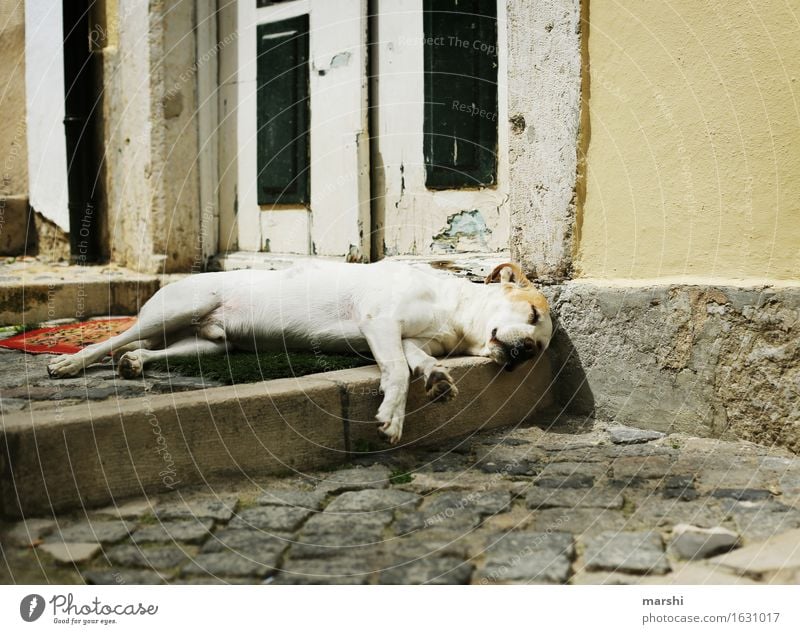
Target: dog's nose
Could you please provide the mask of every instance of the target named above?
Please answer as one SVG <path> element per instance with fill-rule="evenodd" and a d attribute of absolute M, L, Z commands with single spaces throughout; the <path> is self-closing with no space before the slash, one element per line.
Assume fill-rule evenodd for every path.
<path fill-rule="evenodd" d="M 531 338 L 525 338 L 523 341 L 523 346 L 526 351 L 532 353 L 538 351 L 539 347 L 538 342 Z"/>

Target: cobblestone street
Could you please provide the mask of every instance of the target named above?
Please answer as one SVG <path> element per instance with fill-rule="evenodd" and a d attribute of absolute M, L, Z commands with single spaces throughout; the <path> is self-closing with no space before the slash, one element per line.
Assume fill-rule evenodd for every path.
<path fill-rule="evenodd" d="M 3 558 L 0 580 L 4 583 L 322 583 L 443 584 L 528 583 L 568 584 L 633 583 L 800 583 L 800 460 L 787 452 L 750 444 L 663 434 L 579 419 L 566 419 L 544 431 L 537 426 L 480 434 L 438 449 L 395 450 L 382 454 L 362 454 L 343 469 L 255 481 L 218 483 L 203 490 L 187 490 L 146 498 L 122 500 L 110 507 L 4 524 L 0 530 Z"/>
<path fill-rule="evenodd" d="M 53 381 L 47 374 L 46 366 L 59 356 L 47 354 L 30 355 L 19 351 L 0 348 L 0 388 L 3 396 L 0 400 L 0 413 L 7 414 L 28 409 L 35 410 L 53 408 L 56 402 L 62 407 L 89 401 L 94 402 L 140 397 L 149 394 L 171 393 L 220 386 L 220 382 L 200 377 L 190 377 L 155 369 L 148 369 L 147 375 L 134 380 L 121 379 L 118 375 L 110 359 L 87 368 L 80 376 Z"/>

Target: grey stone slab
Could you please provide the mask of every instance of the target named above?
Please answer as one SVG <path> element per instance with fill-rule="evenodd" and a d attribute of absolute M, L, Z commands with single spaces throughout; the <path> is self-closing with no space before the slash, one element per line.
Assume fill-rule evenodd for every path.
<path fill-rule="evenodd" d="M 504 443 L 498 445 L 482 446 L 476 449 L 476 462 L 481 471 L 488 473 L 496 473 L 511 476 L 536 475 L 541 469 L 546 453 L 529 444 L 525 443 L 515 446 Z"/>
<path fill-rule="evenodd" d="M 205 553 L 231 551 L 243 554 L 256 556 L 260 554 L 276 553 L 280 554 L 291 544 L 291 536 L 272 534 L 257 530 L 235 529 L 227 528 L 211 536 L 202 547 L 201 552 Z"/>
<path fill-rule="evenodd" d="M 155 523 L 138 528 L 133 535 L 134 543 L 159 542 L 173 542 L 198 543 L 203 541 L 210 535 L 213 524 L 212 520 L 175 520 Z"/>
<path fill-rule="evenodd" d="M 402 511 L 412 509 L 423 499 L 418 495 L 410 492 L 394 489 L 367 489 L 367 490 L 344 492 L 329 503 L 326 512 L 364 512 L 387 511 Z"/>
<path fill-rule="evenodd" d="M 369 467 L 357 467 L 333 472 L 319 483 L 318 490 L 327 493 L 335 493 L 372 488 L 385 488 L 389 486 L 390 471 L 388 467 L 381 465 L 374 465 Z"/>
<path fill-rule="evenodd" d="M 613 477 L 620 480 L 635 478 L 647 479 L 652 478 L 663 478 L 672 474 L 673 464 L 671 457 L 656 455 L 657 456 L 627 457 L 618 458 L 612 463 Z"/>
<path fill-rule="evenodd" d="M 622 509 L 624 502 L 623 496 L 620 492 L 607 489 L 553 489 L 542 487 L 530 487 L 526 496 L 526 506 L 531 509 L 540 509 L 556 507 L 571 508 L 589 508 Z"/>
<path fill-rule="evenodd" d="M 93 585 L 160 585 L 168 582 L 168 577 L 156 571 L 150 570 L 126 570 L 85 570 L 82 574 L 87 583 Z"/>
<path fill-rule="evenodd" d="M 356 557 L 375 552 L 384 542 L 384 529 L 392 520 L 392 512 L 375 512 L 360 516 L 359 521 L 354 521 L 351 515 L 331 514 L 326 512 L 316 515 L 309 520 L 297 536 L 297 541 L 291 547 L 291 556 L 296 559 L 319 557 Z"/>
<path fill-rule="evenodd" d="M 10 398 L 2 397 L 0 400 L 0 413 L 5 414 L 9 414 L 20 411 L 26 408 L 28 404 L 28 400 L 21 398 Z"/>
<path fill-rule="evenodd" d="M 387 567 L 380 572 L 379 583 L 390 585 L 460 585 L 469 584 L 474 565 L 459 558 L 446 557 L 430 557 Z"/>
<path fill-rule="evenodd" d="M 718 488 L 711 492 L 712 497 L 719 498 L 726 498 L 741 501 L 746 501 L 751 502 L 771 499 L 773 495 L 769 490 L 763 489 L 741 488 L 743 489 L 733 488 Z"/>
<path fill-rule="evenodd" d="M 741 502 L 729 499 L 720 500 L 726 512 L 733 518 L 739 533 L 747 540 L 764 540 L 780 533 L 794 529 L 800 528 L 800 511 L 773 500 L 754 502 L 745 501 Z"/>
<path fill-rule="evenodd" d="M 573 474 L 564 476 L 542 477 L 535 479 L 536 486 L 553 489 L 584 489 L 594 487 L 594 477 L 588 475 L 578 474 Z"/>
<path fill-rule="evenodd" d="M 662 539 L 657 533 L 649 531 L 637 532 L 624 532 L 608 531 L 592 537 L 585 538 L 585 552 L 586 568 L 590 570 L 605 570 L 627 572 L 637 574 L 651 573 L 662 574 L 670 571 L 670 566 L 665 555 Z"/>
<path fill-rule="evenodd" d="M 219 521 L 228 521 L 234 514 L 238 501 L 238 495 L 223 495 L 221 496 L 205 496 L 182 499 L 174 498 L 162 501 L 156 509 L 156 516 L 160 519 L 168 520 L 173 519 L 187 519 L 191 518 L 208 519 Z"/>
<path fill-rule="evenodd" d="M 729 551 L 736 547 L 739 541 L 739 534 L 722 527 L 714 527 L 709 529 L 683 524 L 678 524 L 673 529 L 673 534 L 669 546 L 669 551 L 684 560 L 701 559 Z"/>
<path fill-rule="evenodd" d="M 453 491 L 430 496 L 420 511 L 415 512 L 401 513 L 394 525 L 396 535 L 404 535 L 432 528 L 443 530 L 459 531 L 463 534 L 477 527 L 482 518 L 509 511 L 512 495 L 507 491 Z"/>
<path fill-rule="evenodd" d="M 662 438 L 666 435 L 660 432 L 649 430 L 645 430 L 624 426 L 614 426 L 608 429 L 611 442 L 618 445 L 635 444 L 644 443 Z"/>
<path fill-rule="evenodd" d="M 263 506 L 246 509 L 233 518 L 229 524 L 230 528 L 247 529 L 257 529 L 269 531 L 290 532 L 296 530 L 314 512 L 304 508 L 284 506 Z"/>
<path fill-rule="evenodd" d="M 258 577 L 262 578 L 278 567 L 281 552 L 264 552 L 253 555 L 242 554 L 228 550 L 219 552 L 207 553 L 200 553 L 182 568 L 182 574 L 187 576 L 203 574 L 226 577 Z"/>
<path fill-rule="evenodd" d="M 768 572 L 783 571 L 797 571 L 800 567 L 800 529 L 788 531 L 761 541 L 713 558 L 711 562 L 742 573 L 754 575 L 760 575 Z"/>
<path fill-rule="evenodd" d="M 667 476 L 659 489 L 665 499 L 676 499 L 684 501 L 691 501 L 699 498 L 699 493 L 695 487 L 694 476 L 690 475 Z"/>
<path fill-rule="evenodd" d="M 510 509 L 511 498 L 510 491 L 471 491 L 469 492 L 448 492 L 433 496 L 429 500 L 425 505 L 426 511 L 433 514 L 446 513 L 450 511 L 463 510 L 472 511 L 482 516 L 493 515 L 506 512 Z"/>
<path fill-rule="evenodd" d="M 573 476 L 587 476 L 593 478 L 600 478 L 607 474 L 608 468 L 606 464 L 594 462 L 582 462 L 561 461 L 549 463 L 542 468 L 540 474 L 541 478 L 547 478 Z"/>
<path fill-rule="evenodd" d="M 176 546 L 162 546 L 150 548 L 133 545 L 119 545 L 105 551 L 105 556 L 112 564 L 124 567 L 139 568 L 163 569 L 174 568 L 187 560 L 187 554 Z"/>
<path fill-rule="evenodd" d="M 286 506 L 314 510 L 322 510 L 326 496 L 326 492 L 314 491 L 270 489 L 265 491 L 258 497 L 257 504 L 268 506 Z"/>
<path fill-rule="evenodd" d="M 499 583 L 512 582 L 535 583 L 565 583 L 570 576 L 571 566 L 575 553 L 572 534 L 567 533 L 517 532 L 493 535 L 487 540 L 486 563 L 477 575 L 477 583 Z"/>
<path fill-rule="evenodd" d="M 83 563 L 93 558 L 101 549 L 100 543 L 60 542 L 49 542 L 38 547 L 38 550 L 46 553 L 55 559 L 58 563 Z"/>
<path fill-rule="evenodd" d="M 280 571 L 275 576 L 268 579 L 265 583 L 273 583 L 279 585 L 366 585 L 376 568 L 363 559 L 348 557 L 331 557 L 323 559 L 305 559 L 289 560 L 283 563 Z"/>
<path fill-rule="evenodd" d="M 58 526 L 55 520 L 43 518 L 31 518 L 17 523 L 0 533 L 0 542 L 6 545 L 23 546 L 30 546 L 36 544 L 44 537 L 50 534 Z"/>
<path fill-rule="evenodd" d="M 127 537 L 132 533 L 134 524 L 123 520 L 90 520 L 63 527 L 53 532 L 45 541 L 84 542 L 97 542 L 105 544 L 117 542 Z"/>
<path fill-rule="evenodd" d="M 527 528 L 538 532 L 553 531 L 561 531 L 576 534 L 592 535 L 611 530 L 625 530 L 629 520 L 619 511 L 602 509 L 578 508 L 551 508 L 534 511 L 530 524 Z"/>

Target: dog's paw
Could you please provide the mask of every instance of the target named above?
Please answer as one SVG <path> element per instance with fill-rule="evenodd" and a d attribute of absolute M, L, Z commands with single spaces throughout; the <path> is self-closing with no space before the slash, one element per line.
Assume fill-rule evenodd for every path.
<path fill-rule="evenodd" d="M 119 358 L 118 367 L 118 373 L 122 378 L 131 379 L 141 376 L 143 369 L 143 363 L 140 355 L 135 352 L 126 352 Z"/>
<path fill-rule="evenodd" d="M 47 366 L 48 375 L 52 378 L 63 378 L 77 375 L 84 367 L 83 362 L 79 359 L 75 359 L 76 355 L 68 355 L 60 358 Z"/>
<path fill-rule="evenodd" d="M 435 369 L 430 374 L 426 382 L 426 394 L 432 401 L 443 402 L 450 401 L 458 395 L 458 390 L 449 374 L 444 369 Z"/>
<path fill-rule="evenodd" d="M 379 428 L 379 433 L 383 435 L 388 441 L 392 445 L 396 444 L 402 438 L 403 424 L 402 417 L 394 417 L 393 419 L 387 422 L 378 421 L 382 423 Z"/>

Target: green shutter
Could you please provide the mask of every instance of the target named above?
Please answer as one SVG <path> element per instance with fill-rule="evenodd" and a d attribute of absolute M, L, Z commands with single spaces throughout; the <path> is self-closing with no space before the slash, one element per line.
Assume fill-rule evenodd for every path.
<path fill-rule="evenodd" d="M 258 204 L 307 204 L 309 200 L 309 167 L 310 161 L 309 138 L 309 82 L 308 59 L 309 53 L 308 14 L 268 24 L 257 25 L 257 127 Z"/>
<path fill-rule="evenodd" d="M 424 0 L 425 117 L 424 122 L 424 156 L 426 167 L 426 186 L 430 189 L 466 188 L 491 185 L 496 182 L 498 116 L 497 111 L 497 41 L 496 2 L 483 0 Z"/>

